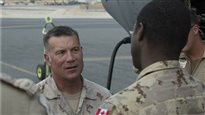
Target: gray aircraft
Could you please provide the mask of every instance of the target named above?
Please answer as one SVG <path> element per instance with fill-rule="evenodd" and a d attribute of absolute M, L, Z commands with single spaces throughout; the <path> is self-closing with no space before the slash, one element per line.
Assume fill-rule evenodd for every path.
<path fill-rule="evenodd" d="M 153 0 L 101 0 L 103 5 L 106 10 L 122 27 L 127 31 L 129 35 L 131 35 L 136 19 L 141 9 L 148 3 L 152 1 Z M 181 0 L 187 7 L 187 8 L 196 10 L 197 15 L 200 17 L 200 28 L 203 32 L 202 33 L 202 39 L 205 40 L 205 35 L 203 34 L 205 31 L 205 0 Z M 112 75 L 113 67 L 116 53 L 119 47 L 123 44 L 130 43 L 130 36 L 128 36 L 120 41 L 116 46 L 113 52 L 111 59 L 108 76 L 107 83 L 107 88 L 110 89 L 111 85 Z"/>

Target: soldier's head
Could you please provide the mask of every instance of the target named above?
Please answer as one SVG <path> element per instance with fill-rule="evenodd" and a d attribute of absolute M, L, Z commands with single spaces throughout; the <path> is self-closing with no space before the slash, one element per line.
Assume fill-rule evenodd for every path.
<path fill-rule="evenodd" d="M 82 46 L 81 48 L 79 37 L 77 32 L 71 28 L 66 26 L 57 26 L 52 29 L 45 35 L 44 40 L 45 49 L 46 49 L 44 56 L 46 62 L 49 66 L 51 68 L 51 72 L 54 79 L 54 80 L 58 79 L 59 82 L 61 79 L 65 79 L 70 80 L 78 79 L 81 77 L 81 73 L 83 68 L 83 59 Z"/>
<path fill-rule="evenodd" d="M 44 46 L 47 51 L 49 48 L 49 43 L 48 42 L 51 37 L 67 36 L 75 36 L 78 41 L 79 41 L 79 36 L 77 32 L 78 31 L 76 31 L 70 27 L 66 26 L 59 26 L 55 27 L 49 31 L 48 32 L 44 37 L 43 40 Z"/>
<path fill-rule="evenodd" d="M 184 46 L 189 32 L 190 24 L 189 12 L 185 5 L 180 1 L 178 0 L 153 0 L 153 1 L 147 4 L 140 12 L 137 18 L 137 20 L 134 29 L 133 36 L 131 40 L 131 50 L 133 61 L 134 66 L 140 70 L 152 63 L 157 62 L 155 61 L 172 60 L 177 60 L 180 54 L 181 50 Z"/>

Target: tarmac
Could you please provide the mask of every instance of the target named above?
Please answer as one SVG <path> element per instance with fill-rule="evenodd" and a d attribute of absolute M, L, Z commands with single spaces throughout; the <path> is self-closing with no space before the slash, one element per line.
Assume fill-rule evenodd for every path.
<path fill-rule="evenodd" d="M 103 9 L 83 9 L 76 5 L 77 6 L 1 6 L 0 9 L 0 18 L 45 18 L 43 17 L 49 16 L 53 18 L 83 18 L 106 19 L 111 19 L 112 17 Z"/>

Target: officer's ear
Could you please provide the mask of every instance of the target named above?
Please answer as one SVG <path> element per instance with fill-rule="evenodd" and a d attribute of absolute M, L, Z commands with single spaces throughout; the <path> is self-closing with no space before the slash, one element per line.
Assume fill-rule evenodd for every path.
<path fill-rule="evenodd" d="M 51 58 L 48 52 L 45 52 L 44 55 L 44 60 L 49 67 L 51 64 Z"/>

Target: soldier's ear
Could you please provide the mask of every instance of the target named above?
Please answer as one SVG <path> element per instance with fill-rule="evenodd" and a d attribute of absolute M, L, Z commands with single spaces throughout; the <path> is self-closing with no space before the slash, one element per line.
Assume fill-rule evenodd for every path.
<path fill-rule="evenodd" d="M 48 53 L 44 53 L 44 60 L 49 67 L 51 64 L 51 58 L 49 54 Z"/>
<path fill-rule="evenodd" d="M 144 37 L 144 26 L 142 22 L 139 23 L 139 24 L 135 26 L 134 36 L 136 37 L 138 41 L 142 41 Z"/>
<path fill-rule="evenodd" d="M 144 26 L 142 22 L 140 23 L 139 24 L 138 32 L 139 40 L 140 41 L 142 41 L 144 37 Z"/>
<path fill-rule="evenodd" d="M 199 27 L 196 23 L 192 28 L 192 29 L 194 33 L 194 34 L 198 34 L 200 30 L 199 31 Z"/>

